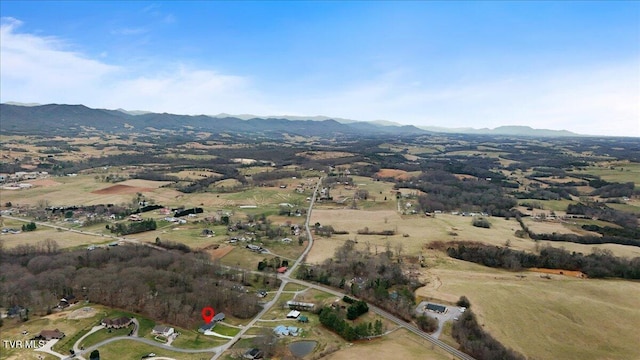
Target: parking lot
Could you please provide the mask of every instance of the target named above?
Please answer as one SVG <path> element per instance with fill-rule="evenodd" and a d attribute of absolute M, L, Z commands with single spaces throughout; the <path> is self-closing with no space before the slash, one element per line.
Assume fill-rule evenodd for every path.
<path fill-rule="evenodd" d="M 457 307 L 458 306 L 445 305 L 432 302 L 422 301 L 416 308 L 416 315 L 425 315 L 434 318 L 438 320 L 438 329 L 433 333 L 431 335 L 436 338 L 439 338 L 443 328 L 444 323 L 447 321 L 456 321 L 461 315 L 464 311 L 463 308 Z M 445 309 L 444 313 L 439 313 L 435 311 L 427 310 L 427 304 L 431 304 L 446 308 Z"/>

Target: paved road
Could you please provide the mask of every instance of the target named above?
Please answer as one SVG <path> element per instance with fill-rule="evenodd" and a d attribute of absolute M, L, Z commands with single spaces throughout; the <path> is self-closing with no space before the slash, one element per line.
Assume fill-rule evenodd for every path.
<path fill-rule="evenodd" d="M 42 222 L 33 221 L 37 225 L 76 233 L 86 235 L 100 237 L 106 240 L 113 239 L 134 244 L 147 246 L 162 251 L 166 251 L 166 249 L 152 244 L 141 242 L 135 239 L 131 238 L 120 237 L 113 235 L 105 235 L 101 233 L 97 233 L 88 231 L 74 229 Z M 32 222 L 32 220 L 16 217 L 12 216 L 2 215 L 2 217 L 27 223 Z"/>
<path fill-rule="evenodd" d="M 281 275 L 281 284 L 273 299 L 265 304 L 262 311 L 248 324 L 229 342 L 222 346 L 222 350 L 214 355 L 210 360 L 217 360 L 222 354 L 225 351 L 235 344 L 246 332 L 250 328 L 271 309 L 271 307 L 277 303 L 278 298 L 279 298 L 288 282 L 288 276 L 293 273 L 307 255 L 311 249 L 313 242 L 309 225 L 312 210 L 316 199 L 317 191 L 322 182 L 322 178 L 320 178 L 315 188 L 307 213 L 305 224 L 305 229 L 307 233 L 307 238 L 309 239 L 307 247 L 285 274 Z"/>

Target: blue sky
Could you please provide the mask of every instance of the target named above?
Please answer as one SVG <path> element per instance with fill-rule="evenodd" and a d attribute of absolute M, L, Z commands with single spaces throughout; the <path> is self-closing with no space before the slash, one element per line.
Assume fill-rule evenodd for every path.
<path fill-rule="evenodd" d="M 155 2 L 1 1 L 2 27 L 0 41 L 0 101 L 84 104 L 90 107 L 135 109 L 186 114 L 322 115 L 360 120 L 384 120 L 428 126 L 491 128 L 503 125 L 527 125 L 538 128 L 566 129 L 585 134 L 640 136 L 640 2 L 507 2 Z"/>

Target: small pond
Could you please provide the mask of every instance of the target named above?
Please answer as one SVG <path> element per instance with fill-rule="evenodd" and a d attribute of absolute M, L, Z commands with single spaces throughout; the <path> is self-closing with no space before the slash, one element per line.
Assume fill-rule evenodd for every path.
<path fill-rule="evenodd" d="M 303 357 L 312 352 L 317 345 L 317 341 L 299 341 L 288 344 L 288 346 L 293 355 L 297 357 Z"/>

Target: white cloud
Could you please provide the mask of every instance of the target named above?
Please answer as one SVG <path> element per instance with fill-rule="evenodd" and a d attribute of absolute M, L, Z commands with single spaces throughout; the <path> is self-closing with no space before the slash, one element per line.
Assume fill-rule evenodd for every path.
<path fill-rule="evenodd" d="M 22 23 L 13 19 L 3 19 L 0 28 L 0 94 L 2 101 L 15 100 L 19 101 L 31 99 L 50 99 L 54 101 L 77 103 L 78 99 L 73 99 L 73 94 L 85 92 L 93 93 L 95 88 L 100 88 L 105 77 L 119 71 L 118 67 L 105 64 L 95 60 L 87 58 L 80 54 L 71 50 L 68 44 L 56 37 L 40 37 L 15 31 Z M 87 93 L 81 98 L 86 98 Z"/>
<path fill-rule="evenodd" d="M 565 129 L 587 134 L 640 136 L 640 72 L 637 59 L 613 64 L 579 68 L 550 70 L 544 73 L 515 75 L 482 82 L 466 82 L 434 83 L 407 69 L 399 69 L 374 77 L 368 81 L 338 88 L 316 88 L 314 82 L 288 88 L 286 81 L 279 87 L 288 89 L 278 91 L 267 84 L 259 90 L 251 77 L 224 73 L 209 69 L 197 68 L 179 63 L 134 63 L 123 65 L 108 64 L 105 55 L 93 60 L 62 39 L 19 32 L 20 20 L 3 17 L 0 32 L 0 101 L 83 104 L 94 107 L 135 109 L 185 114 L 250 113 L 261 115 L 297 114 L 302 115 L 323 115 L 362 120 L 384 119 L 405 123 L 452 127 L 493 127 L 512 124 L 527 125 L 538 128 Z"/>
<path fill-rule="evenodd" d="M 248 77 L 221 74 L 211 70 L 195 69 L 179 64 L 152 64 L 153 70 L 140 71 L 140 67 L 111 65 L 101 61 L 87 58 L 81 53 L 69 50 L 70 46 L 60 39 L 53 37 L 40 37 L 16 31 L 21 23 L 14 19 L 3 19 L 0 37 L 0 101 L 83 104 L 94 107 L 140 109 L 152 111 L 195 114 L 201 113 L 242 112 L 249 109 L 269 111 L 267 107 L 260 105 L 261 95 L 252 89 Z"/>
<path fill-rule="evenodd" d="M 137 35 L 144 34 L 149 32 L 149 29 L 144 28 L 140 27 L 130 28 L 127 27 L 123 28 L 113 29 L 110 34 L 117 35 L 123 35 L 127 36 L 132 35 Z"/>
<path fill-rule="evenodd" d="M 452 83 L 446 86 L 430 84 L 404 73 L 396 74 L 384 74 L 368 82 L 359 84 L 324 97 L 298 99 L 296 108 L 288 110 L 299 114 L 305 110 L 318 114 L 318 109 L 324 109 L 323 114 L 365 120 L 383 119 L 412 124 L 452 127 L 495 127 L 503 125 L 526 125 L 536 128 L 565 129 L 584 134 L 640 136 L 640 72 L 637 61 L 628 61 L 615 64 L 606 64 L 596 67 L 555 70 L 537 74 L 526 74 L 477 83 Z"/>

